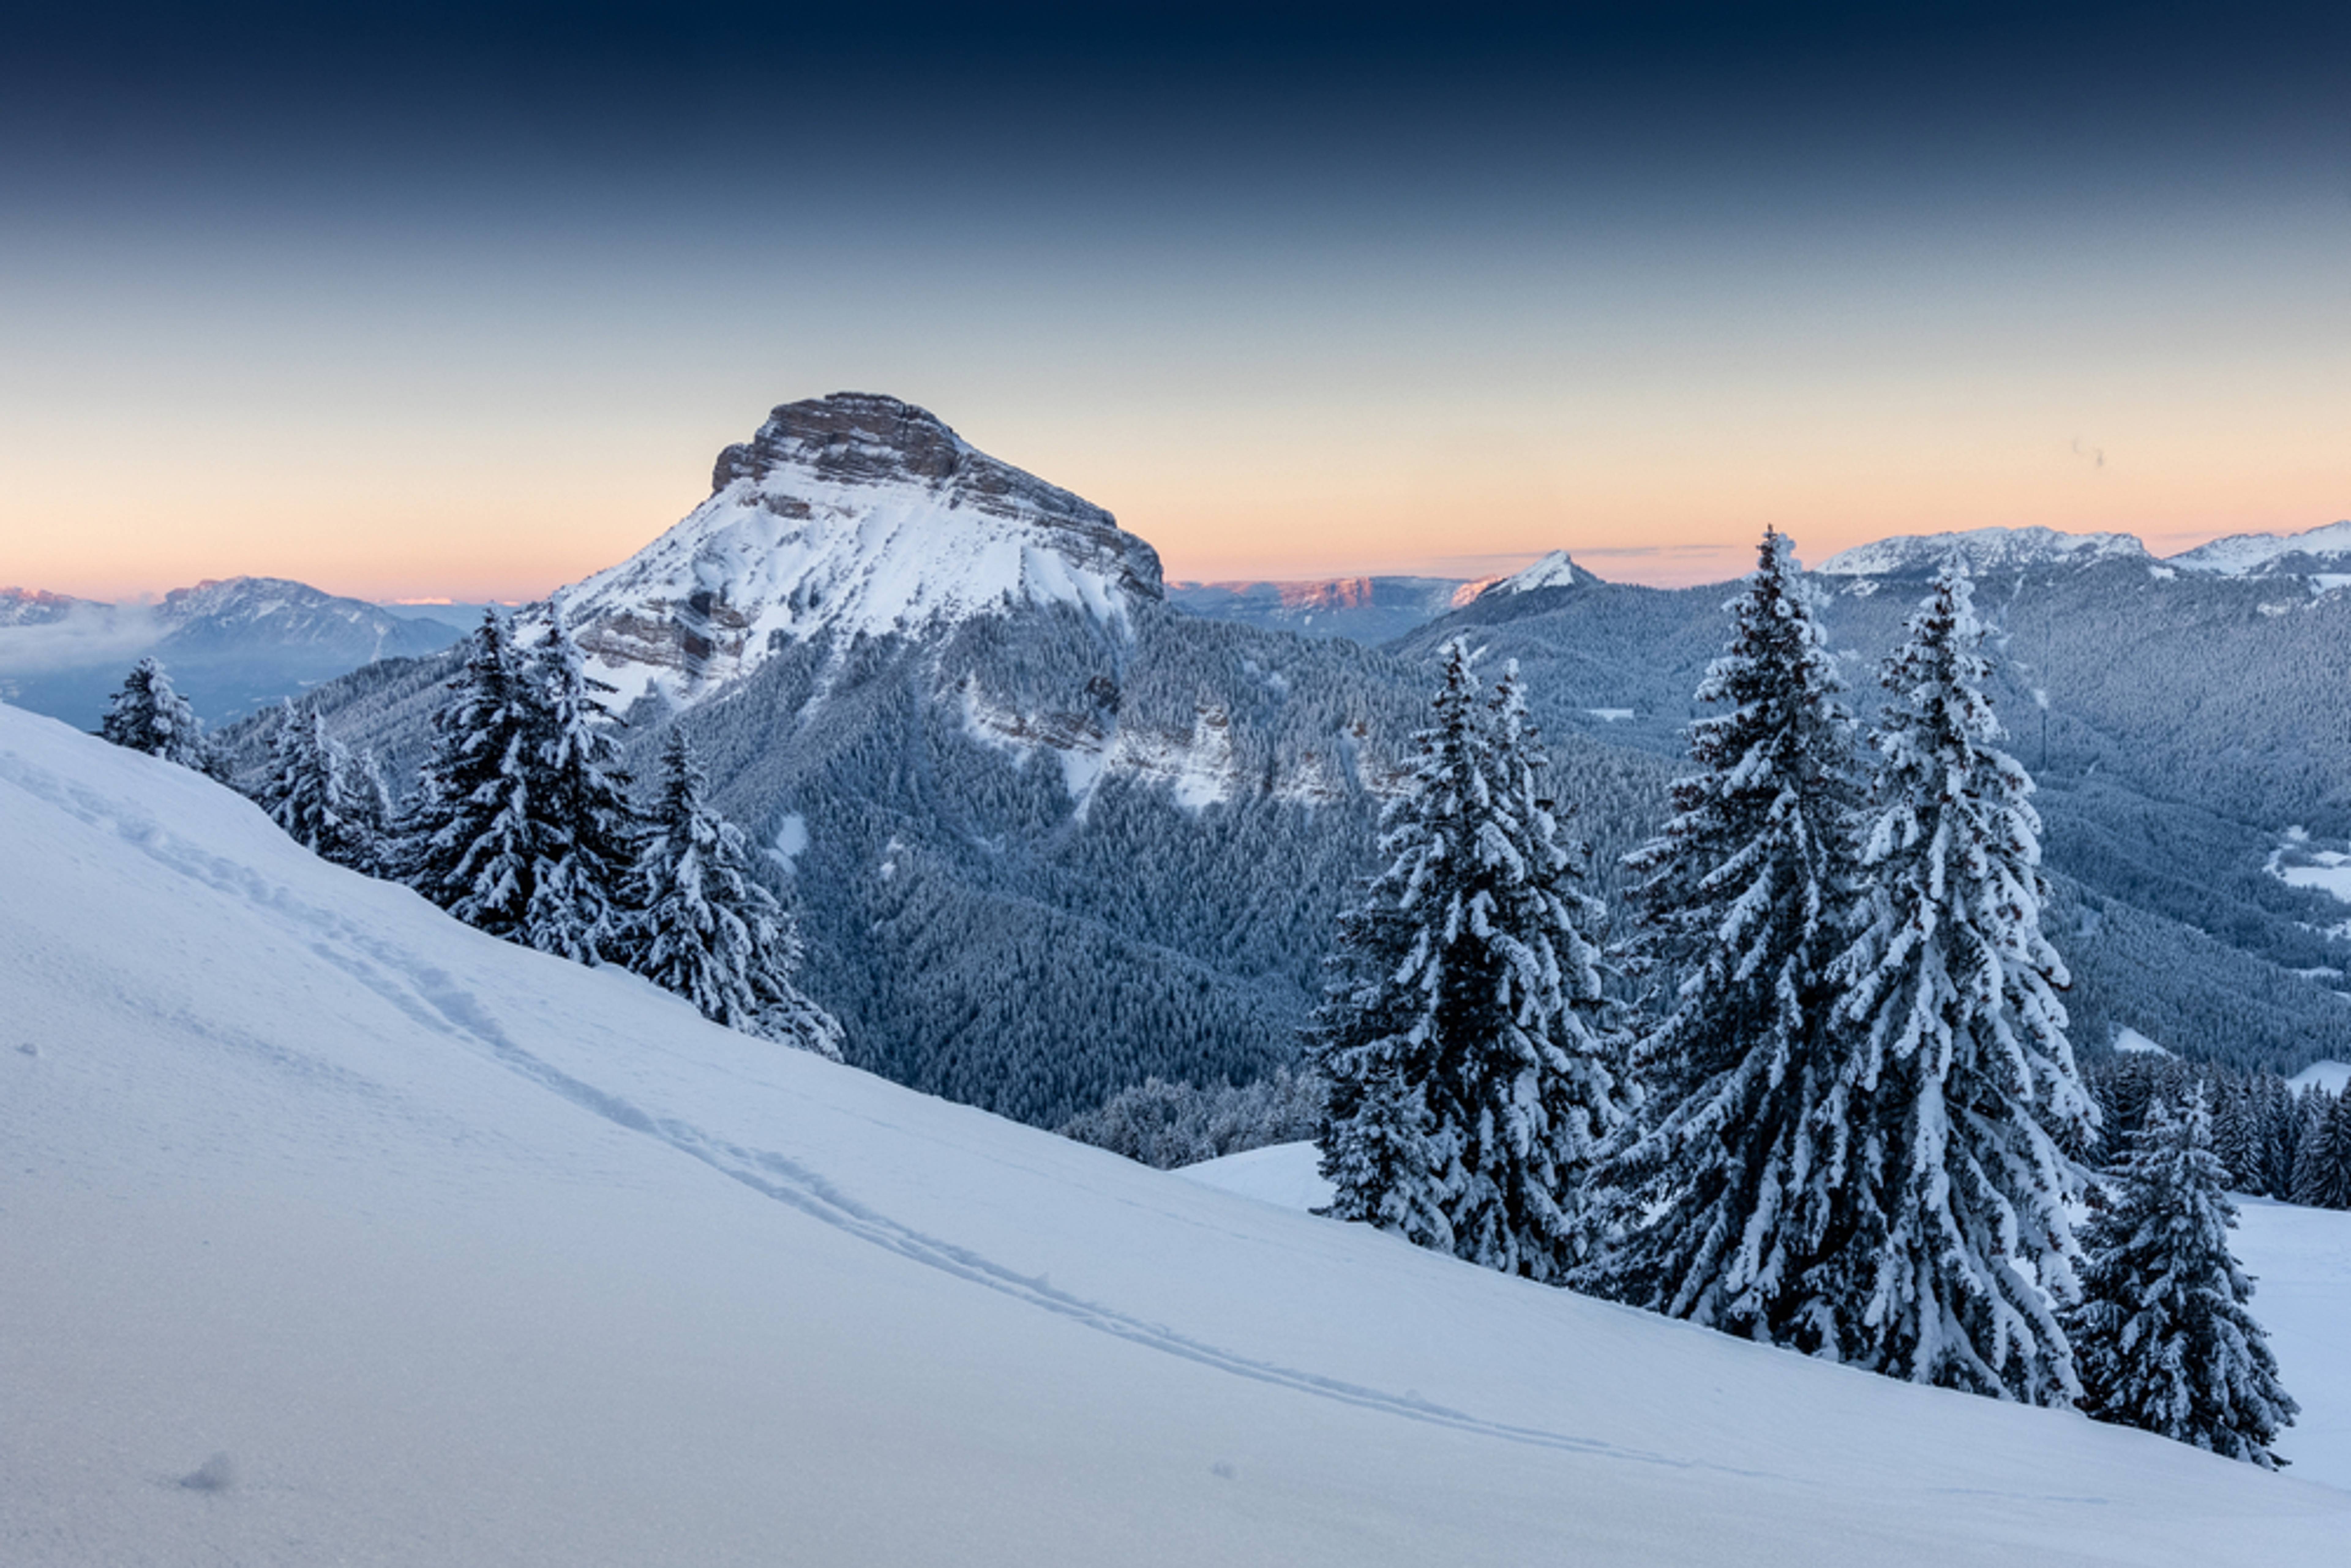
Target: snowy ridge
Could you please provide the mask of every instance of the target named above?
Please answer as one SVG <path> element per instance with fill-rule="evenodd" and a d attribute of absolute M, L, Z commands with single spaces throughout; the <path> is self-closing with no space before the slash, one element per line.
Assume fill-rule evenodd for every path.
<path fill-rule="evenodd" d="M 1572 587 L 1601 580 L 1596 576 L 1575 563 L 1565 550 L 1552 550 L 1519 572 L 1464 584 L 1453 596 L 1453 604 L 1458 609 L 1486 594 L 1515 594 L 1548 589 Z"/>
<path fill-rule="evenodd" d="M 2244 576 L 2257 573 L 2285 557 L 2300 555 L 2323 559 L 2333 557 L 2351 556 L 2351 520 L 2345 520 L 2294 534 L 2241 534 L 2217 539 L 2168 559 L 2170 566 L 2220 576 Z"/>
<path fill-rule="evenodd" d="M 0 1559 L 60 1568 L 161 1562 L 362 1563 L 925 1564 L 1593 1563 L 1882 1564 L 2327 1563 L 2351 1527 L 2351 1496 L 2063 1414 L 1891 1383 L 1449 1261 L 1367 1230 L 1285 1212 L 720 1029 L 633 977 L 516 949 L 299 851 L 248 805 L 189 773 L 0 708 L 0 946 L 11 1040 L 0 1055 L 0 1188 L 11 1266 L 0 1271 L 1 1466 Z"/>
<path fill-rule="evenodd" d="M 1107 624 L 1123 625 L 1134 603 L 1163 598 L 1159 560 L 1148 544 L 1119 529 L 1109 512 L 974 449 L 928 412 L 884 396 L 841 393 L 777 408 L 751 443 L 728 447 L 716 461 L 712 497 L 639 554 L 554 595 L 598 676 L 617 687 L 619 706 L 656 689 L 674 702 L 690 702 L 756 669 L 775 639 L 909 633 L 1020 605 L 1068 604 Z"/>
<path fill-rule="evenodd" d="M 9 586 L 0 588 L 0 628 L 50 623 L 63 619 L 78 607 L 99 608 L 89 601 L 42 591 Z"/>
<path fill-rule="evenodd" d="M 2098 560 L 2151 559 L 2137 536 L 2118 533 L 2070 534 L 2042 527 L 2023 528 L 1991 528 L 1928 535 L 1899 536 L 1858 546 L 1834 555 L 1816 570 L 1831 576 L 1918 575 L 1935 571 L 1955 556 L 1964 559 L 1974 572 L 2013 570 L 2046 565 L 2078 565 Z"/>
<path fill-rule="evenodd" d="M 1169 583 L 1167 602 L 1190 614 L 1296 632 L 1312 637 L 1345 636 L 1368 646 L 1407 632 L 1454 609 L 1462 582 L 1459 579 L 1388 576 L 1298 580 L 1237 580 Z"/>

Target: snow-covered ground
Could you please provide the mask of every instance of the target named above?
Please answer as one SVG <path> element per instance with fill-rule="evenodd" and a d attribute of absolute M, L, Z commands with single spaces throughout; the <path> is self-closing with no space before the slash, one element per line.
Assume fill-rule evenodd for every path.
<path fill-rule="evenodd" d="M 2314 1086 L 2322 1088 L 2330 1093 L 2342 1094 L 2351 1084 L 2351 1064 L 2328 1060 L 2314 1063 L 2297 1073 L 2287 1081 L 2290 1087 L 2297 1091 Z"/>
<path fill-rule="evenodd" d="M 2306 851 L 2301 863 L 2290 864 L 2278 863 L 2273 856 L 2273 872 L 2290 885 L 2318 888 L 2341 902 L 2351 903 L 2351 854 L 2335 851 Z"/>
<path fill-rule="evenodd" d="M 2256 1280 L 2254 1313 L 2270 1331 L 2286 1387 L 2303 1406 L 2303 1414 L 2278 1446 L 2299 1477 L 2351 1491 L 2351 1343 L 2346 1343 L 2345 1325 L 2351 1313 L 2351 1214 L 2300 1207 L 2259 1198 L 2240 1197 L 2241 1221 L 2234 1249 Z M 1177 1173 L 1190 1179 L 1274 1205 L 1305 1211 L 1329 1205 L 1332 1187 L 1318 1174 L 1319 1151 L 1310 1143 L 1293 1143 L 1257 1149 L 1191 1166 Z"/>
<path fill-rule="evenodd" d="M 2057 1413 L 1900 1385 L 1459 1265 L 1393 1241 L 1168 1175 L 716 1028 L 640 982 L 505 946 L 296 849 L 250 807 L 195 776 L 0 707 L 0 1563 L 35 1565 L 980 1563 L 2325 1563 L 2351 1538 L 2351 1495 Z"/>
<path fill-rule="evenodd" d="M 2303 1407 L 2294 1426 L 2283 1435 L 2276 1450 L 2292 1461 L 2294 1475 L 2351 1491 L 2351 1214 L 2297 1207 L 2265 1199 L 2239 1197 L 2240 1223 L 2234 1249 L 2256 1281 L 2252 1311 L 2271 1333 L 2283 1384 Z"/>

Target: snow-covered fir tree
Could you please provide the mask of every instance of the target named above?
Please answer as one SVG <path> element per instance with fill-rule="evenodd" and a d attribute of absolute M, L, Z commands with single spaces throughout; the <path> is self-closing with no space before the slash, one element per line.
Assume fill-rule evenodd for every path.
<path fill-rule="evenodd" d="M 624 939 L 620 891 L 632 855 L 632 825 L 622 778 L 611 770 L 612 745 L 595 720 L 576 651 L 559 631 L 536 653 L 518 652 L 504 617 L 491 610 L 468 641 L 464 668 L 450 684 L 450 697 L 434 716 L 434 745 L 401 836 L 401 878 L 459 918 L 508 940 L 592 964 Z"/>
<path fill-rule="evenodd" d="M 152 656 L 141 658 L 110 701 L 98 734 L 112 744 L 152 755 L 206 774 L 215 774 L 218 768 L 202 735 L 202 727 L 188 701 L 176 691 L 163 665 Z"/>
<path fill-rule="evenodd" d="M 2210 1115 L 2212 1152 L 2220 1164 L 2230 1190 L 2258 1194 L 2263 1193 L 2262 1137 L 2263 1122 L 2261 1104 L 2259 1079 L 2223 1078 L 2211 1092 Z"/>
<path fill-rule="evenodd" d="M 529 763 L 531 802 L 540 841 L 539 860 L 526 907 L 523 941 L 528 946 L 590 965 L 620 956 L 628 934 L 624 887 L 634 858 L 637 826 L 609 724 L 596 702 L 576 643 L 557 614 L 547 636 L 525 657 L 523 669 L 535 734 L 525 754 Z"/>
<path fill-rule="evenodd" d="M 525 676 L 505 617 L 493 608 L 468 639 L 465 664 L 449 685 L 449 696 L 433 715 L 433 746 L 401 830 L 400 878 L 463 921 L 507 939 L 521 941 L 538 853 L 527 775 L 536 723 Z"/>
<path fill-rule="evenodd" d="M 2211 1149 L 2210 1114 L 2200 1090 L 2179 1108 L 2158 1102 L 2124 1160 L 2106 1176 L 2109 1206 L 2085 1227 L 2082 1301 L 2065 1314 L 2088 1414 L 2102 1421 L 2137 1427 L 2214 1453 L 2273 1469 L 2283 1463 L 2269 1448 L 2298 1411 L 2284 1390 L 2264 1331 L 2247 1308 L 2254 1287 L 2229 1249 L 2227 1231 L 2236 1224 L 2236 1210 L 2225 1189 L 2226 1172 Z"/>
<path fill-rule="evenodd" d="M 382 773 L 380 760 L 373 749 L 362 747 L 350 760 L 346 776 L 348 800 L 361 826 L 375 846 L 371 874 L 385 874 L 399 811 Z"/>
<path fill-rule="evenodd" d="M 1989 673 L 1964 567 L 1942 571 L 1882 676 L 1888 693 L 1873 741 L 1881 761 L 1859 856 L 1871 886 L 1863 932 L 1834 965 L 1851 1105 L 1841 1163 L 1865 1197 L 1865 1227 L 1843 1244 L 1874 1255 L 1867 1302 L 1838 1348 L 1842 1359 L 1897 1377 L 2043 1404 L 2072 1404 L 2079 1390 L 2057 1310 L 2074 1296 L 2077 1249 L 2066 1207 L 2080 1186 L 2056 1139 L 2089 1147 L 2096 1113 L 2077 1074 L 2058 994 L 2067 971 L 2040 927 L 2045 892 L 2029 775 L 1996 744 L 2002 733 L 1983 690 Z"/>
<path fill-rule="evenodd" d="M 2295 1153 L 2300 1127 L 2294 1092 L 2282 1078 L 2266 1072 L 2258 1080 L 2262 1121 L 2260 1167 L 2261 1184 L 2255 1190 L 2265 1196 L 2285 1199 L 2291 1197 Z"/>
<path fill-rule="evenodd" d="M 2295 1150 L 2292 1200 L 2301 1206 L 2334 1209 L 2351 1209 L 2351 1089 L 2337 1096 L 2314 1088 L 2311 1109 L 2305 1113 L 2303 1134 Z"/>
<path fill-rule="evenodd" d="M 1443 677 L 1408 789 L 1389 807 L 1381 850 L 1387 864 L 1341 926 L 1334 983 L 1312 1030 L 1314 1055 L 1331 1087 L 1322 1130 L 1323 1169 L 1338 1187 L 1332 1213 L 1395 1229 L 1416 1243 L 1523 1277 L 1560 1283 L 1581 1257 L 1580 1186 L 1595 1145 L 1617 1115 L 1614 1040 L 1595 940 L 1604 911 L 1580 886 L 1580 870 L 1541 781 L 1543 762 L 1513 667 L 1490 693 L 1481 689 L 1468 646 L 1458 640 L 1443 651 Z"/>
<path fill-rule="evenodd" d="M 322 857 L 359 870 L 372 870 L 378 859 L 375 814 L 363 780 L 355 789 L 350 761 L 343 747 L 327 732 L 322 716 L 313 707 L 298 707 L 289 701 L 283 703 L 272 745 L 269 770 L 255 798 L 268 816 L 298 842 Z"/>
<path fill-rule="evenodd" d="M 1768 531 L 1746 591 L 1735 605 L 1733 640 L 1699 685 L 1698 699 L 1727 709 L 1690 727 L 1694 773 L 1675 784 L 1676 813 L 1658 838 L 1629 857 L 1645 925 L 1636 946 L 1646 966 L 1680 977 L 1663 1017 L 1636 1042 L 1632 1067 L 1644 1108 L 1614 1139 L 1598 1176 L 1623 1228 L 1582 1277 L 1605 1294 L 1749 1337 L 1835 1356 L 1869 1300 L 1874 1256 L 1860 1251 L 1844 1165 L 1852 1080 L 1838 1071 L 1826 969 L 1851 935 L 1855 881 L 1851 845 L 1856 800 L 1850 718 L 1836 697 L 1841 684 L 1783 537 Z"/>
<path fill-rule="evenodd" d="M 684 728 L 673 728 L 664 746 L 660 799 L 645 828 L 631 880 L 633 907 L 630 967 L 695 1004 L 705 1016 L 729 1027 L 840 1059 L 841 1030 L 837 1020 L 797 988 L 792 977 L 802 954 L 795 924 L 778 898 L 755 876 L 749 852 L 740 831 L 708 807 L 705 779 Z"/>

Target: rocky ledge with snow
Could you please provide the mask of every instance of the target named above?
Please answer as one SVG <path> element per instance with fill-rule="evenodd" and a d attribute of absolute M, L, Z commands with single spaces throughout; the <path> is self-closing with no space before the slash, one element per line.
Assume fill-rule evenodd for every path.
<path fill-rule="evenodd" d="M 845 392 L 777 407 L 751 442 L 727 447 L 717 458 L 712 497 L 643 551 L 555 596 L 598 675 L 618 687 L 622 705 L 653 691 L 688 703 L 754 670 L 775 640 L 916 632 L 1019 605 L 1068 604 L 1107 624 L 1124 624 L 1134 604 L 1164 598 L 1159 559 L 1148 543 L 1119 528 L 1110 512 L 972 447 L 929 412 L 885 395 Z"/>

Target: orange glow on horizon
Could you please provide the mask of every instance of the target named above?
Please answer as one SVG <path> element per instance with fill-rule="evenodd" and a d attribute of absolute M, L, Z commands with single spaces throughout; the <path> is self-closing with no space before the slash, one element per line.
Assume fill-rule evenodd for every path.
<path fill-rule="evenodd" d="M 1997 526 L 2135 533 L 2159 555 L 2233 532 L 2295 532 L 2351 517 L 2351 392 L 2295 386 L 2290 377 L 2261 395 L 2241 388 L 2224 413 L 2147 401 L 2092 422 L 2024 395 L 1917 395 L 1876 407 L 1852 389 L 1796 391 L 1781 403 L 1729 398 L 1709 423 L 1676 423 L 1656 395 L 1424 406 L 1130 410 L 1118 416 L 1070 407 L 982 408 L 966 439 L 1106 507 L 1158 549 L 1169 580 L 1271 580 L 1372 575 L 1494 576 L 1562 548 L 1605 579 L 1670 585 L 1722 580 L 1746 570 L 1755 538 L 1768 524 L 1792 536 L 1807 562 L 1876 538 Z M 123 476 L 113 432 L 62 425 L 9 455 L 10 487 L 0 497 L 0 581 L 89 598 L 135 600 L 207 578 L 274 575 L 375 601 L 526 601 L 626 559 L 693 507 L 716 446 L 743 434 L 741 413 L 707 410 L 700 423 L 542 427 L 508 431 L 313 427 L 291 435 L 192 422 L 151 435 L 134 482 Z"/>

